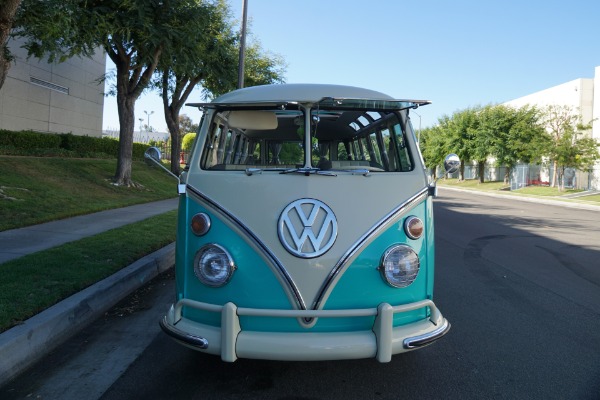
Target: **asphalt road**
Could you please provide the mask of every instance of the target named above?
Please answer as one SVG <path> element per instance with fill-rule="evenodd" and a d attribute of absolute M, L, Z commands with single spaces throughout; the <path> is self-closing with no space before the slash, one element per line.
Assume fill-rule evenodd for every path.
<path fill-rule="evenodd" d="M 0 399 L 82 399 L 328 399 L 600 399 L 600 212 L 507 200 L 440 190 L 441 196 L 435 201 L 437 266 L 435 302 L 452 324 L 451 332 L 432 346 L 393 358 L 390 364 L 380 364 L 373 360 L 304 363 L 239 360 L 229 365 L 215 357 L 201 354 L 180 346 L 160 332 L 157 322 L 174 295 L 172 276 L 162 277 L 91 326 L 18 380 L 1 389 Z"/>

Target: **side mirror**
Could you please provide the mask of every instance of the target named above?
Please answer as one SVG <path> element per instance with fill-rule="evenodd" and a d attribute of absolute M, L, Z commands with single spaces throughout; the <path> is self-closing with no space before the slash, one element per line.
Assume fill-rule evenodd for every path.
<path fill-rule="evenodd" d="M 447 174 L 455 173 L 459 169 L 461 162 L 459 157 L 456 154 L 452 153 L 446 156 L 444 160 L 444 168 Z M 429 195 L 435 197 L 437 196 L 437 188 L 436 183 L 438 179 L 437 176 L 434 181 L 428 187 L 429 191 Z"/>
<path fill-rule="evenodd" d="M 444 163 L 444 167 L 447 174 L 451 174 L 455 172 L 459 169 L 461 163 L 459 158 L 456 154 L 452 153 L 453 154 L 448 154 L 445 158 Z"/>
<path fill-rule="evenodd" d="M 162 157 L 160 149 L 156 147 L 150 147 L 145 151 L 144 156 L 145 160 L 148 165 L 152 165 L 154 163 L 160 163 L 160 161 Z"/>
<path fill-rule="evenodd" d="M 145 151 L 144 156 L 145 162 L 149 165 L 155 164 L 164 170 L 176 179 L 178 180 L 178 194 L 185 194 L 185 185 L 180 183 L 180 180 L 178 176 L 174 174 L 161 163 L 161 154 L 160 150 L 156 147 L 150 147 Z"/>

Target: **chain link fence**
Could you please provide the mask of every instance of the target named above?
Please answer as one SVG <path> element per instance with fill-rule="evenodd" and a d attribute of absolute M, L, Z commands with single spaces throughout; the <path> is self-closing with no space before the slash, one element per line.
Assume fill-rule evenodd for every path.
<path fill-rule="evenodd" d="M 512 169 L 509 179 L 511 190 L 516 190 L 528 186 L 550 186 L 554 172 L 554 168 L 550 165 L 542 164 L 519 164 Z M 566 168 L 563 175 L 557 184 L 560 184 L 560 180 L 564 180 L 564 187 L 569 189 L 590 190 L 600 190 L 600 165 L 589 171 L 582 171 L 571 168 Z M 496 182 L 505 180 L 507 168 L 494 166 L 490 165 L 486 165 L 484 169 L 484 181 L 489 182 Z M 479 178 L 477 165 L 466 165 L 464 168 L 464 179 L 466 180 Z M 458 172 L 450 176 L 453 178 L 458 178 Z"/>

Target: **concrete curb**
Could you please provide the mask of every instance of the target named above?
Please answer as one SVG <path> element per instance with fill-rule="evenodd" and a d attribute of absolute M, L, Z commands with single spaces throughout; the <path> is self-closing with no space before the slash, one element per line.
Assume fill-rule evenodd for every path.
<path fill-rule="evenodd" d="M 22 324 L 14 327 L 0 335 L 0 387 L 24 371 L 103 314 L 128 295 L 161 273 L 166 271 L 174 265 L 175 257 L 175 242 L 151 254 L 146 256 L 107 278 L 62 301 L 29 319 Z"/>
<path fill-rule="evenodd" d="M 485 196 L 527 202 L 552 205 L 569 208 L 583 209 L 585 210 L 600 211 L 600 205 L 579 203 L 570 201 L 564 201 L 548 199 L 536 197 L 526 197 L 507 195 L 499 193 L 481 192 L 483 191 L 472 190 L 439 185 L 438 189 L 468 193 Z"/>

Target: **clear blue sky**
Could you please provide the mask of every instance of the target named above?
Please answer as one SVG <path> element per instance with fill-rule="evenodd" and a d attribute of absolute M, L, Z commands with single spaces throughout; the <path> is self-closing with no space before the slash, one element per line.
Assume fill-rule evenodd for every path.
<path fill-rule="evenodd" d="M 265 50 L 281 55 L 287 63 L 286 81 L 290 83 L 331 83 L 364 87 L 380 91 L 397 98 L 427 99 L 434 103 L 418 110 L 423 127 L 434 125 L 440 117 L 471 106 L 500 103 L 579 78 L 593 78 L 595 66 L 600 66 L 600 1 L 594 0 L 517 0 L 491 1 L 479 0 L 429 1 L 373 0 L 369 1 L 347 0 L 248 0 L 248 15 L 251 32 Z M 166 131 L 160 97 L 146 93 L 136 104 L 136 130 L 139 118 L 147 119 L 145 111 L 152 112 L 149 124 L 161 131 Z M 104 128 L 119 128 L 115 97 L 106 97 L 104 112 Z M 229 0 L 235 18 L 241 20 L 242 0 Z M 200 115 L 196 109 L 185 108 L 181 111 L 198 123 Z M 200 101 L 198 94 L 187 101 Z"/>

